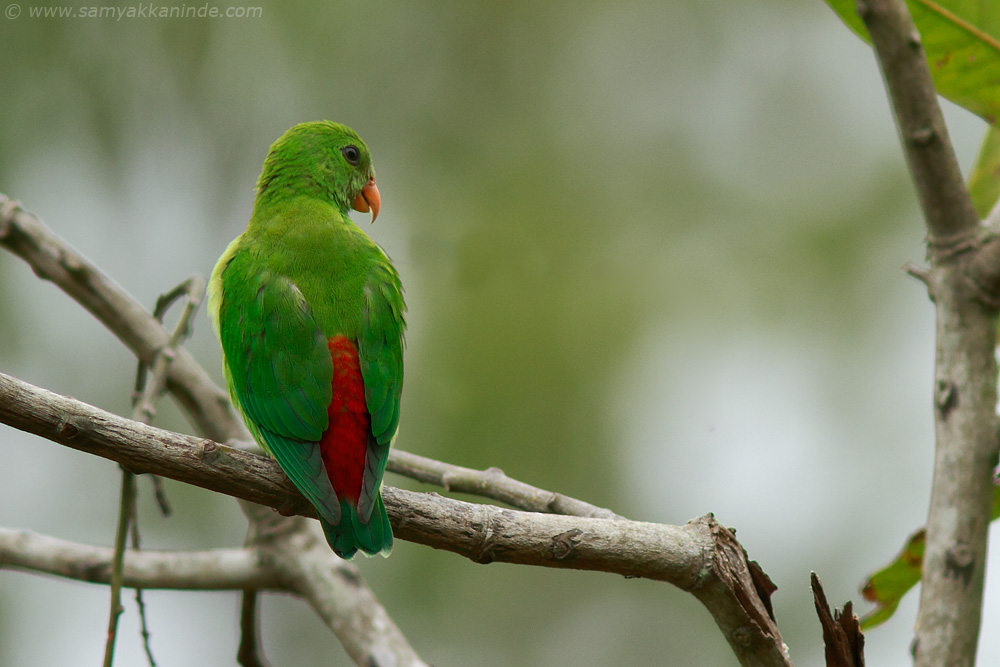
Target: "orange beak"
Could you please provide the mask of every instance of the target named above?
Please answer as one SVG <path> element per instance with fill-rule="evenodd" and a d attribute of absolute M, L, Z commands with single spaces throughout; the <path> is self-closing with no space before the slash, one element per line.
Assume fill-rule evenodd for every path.
<path fill-rule="evenodd" d="M 366 183 L 353 203 L 353 208 L 360 212 L 372 212 L 372 217 L 371 222 L 374 223 L 380 209 L 380 194 L 373 177 Z"/>

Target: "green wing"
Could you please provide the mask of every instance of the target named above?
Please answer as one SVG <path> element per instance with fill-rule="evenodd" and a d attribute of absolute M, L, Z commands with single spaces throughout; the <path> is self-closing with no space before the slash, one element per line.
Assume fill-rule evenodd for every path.
<path fill-rule="evenodd" d="M 368 523 L 374 507 L 378 504 L 380 484 L 386 467 L 389 449 L 397 431 L 403 378 L 403 331 L 405 327 L 404 313 L 405 309 L 399 277 L 387 258 L 382 262 L 374 264 L 365 283 L 362 326 L 358 341 L 360 364 L 365 387 L 367 405 L 371 418 L 371 433 L 368 439 L 365 472 L 358 504 L 358 513 L 362 522 Z"/>
<path fill-rule="evenodd" d="M 223 272 L 218 317 L 227 378 L 231 392 L 256 439 L 276 460 L 295 485 L 327 521 L 337 525 L 341 515 L 340 506 L 324 467 L 318 442 L 329 424 L 327 410 L 332 398 L 333 365 L 326 340 L 300 290 L 287 278 L 264 272 L 241 271 L 244 256 L 237 253 Z"/>

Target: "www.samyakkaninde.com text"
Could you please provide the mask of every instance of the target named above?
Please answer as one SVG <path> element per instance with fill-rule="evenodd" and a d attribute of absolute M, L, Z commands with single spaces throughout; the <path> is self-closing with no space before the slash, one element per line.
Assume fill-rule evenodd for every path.
<path fill-rule="evenodd" d="M 207 4 L 196 6 L 183 5 L 179 6 L 166 6 L 153 3 L 143 3 L 129 6 L 87 6 L 77 7 L 55 6 L 35 6 L 27 8 L 28 18 L 85 18 L 122 20 L 129 19 L 172 18 L 260 18 L 263 14 L 263 7 L 236 6 L 222 7 Z M 9 18 L 15 18 L 22 13 L 19 5 L 9 5 L 5 14 Z M 16 8 L 15 13 L 10 10 Z"/>

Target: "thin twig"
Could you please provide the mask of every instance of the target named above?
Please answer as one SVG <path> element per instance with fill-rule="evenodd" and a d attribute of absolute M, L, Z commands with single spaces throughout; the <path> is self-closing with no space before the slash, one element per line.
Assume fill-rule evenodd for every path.
<path fill-rule="evenodd" d="M 155 475 L 150 475 L 149 479 L 152 485 L 153 497 L 162 517 L 169 518 L 172 514 L 172 507 L 166 494 L 165 488 L 162 479 Z"/>
<path fill-rule="evenodd" d="M 117 630 L 118 620 L 123 610 L 121 603 L 121 591 L 123 583 L 123 570 L 125 546 L 129 521 L 130 510 L 134 501 L 135 491 L 134 475 L 123 469 L 120 499 L 118 525 L 115 538 L 115 544 L 111 564 L 110 591 L 111 601 L 109 614 L 108 629 L 103 663 L 104 667 L 112 667 Z"/>
<path fill-rule="evenodd" d="M 134 420 L 149 424 L 155 413 L 155 402 L 163 392 L 167 384 L 168 368 L 177 355 L 181 344 L 192 330 L 191 324 L 205 293 L 205 279 L 197 275 L 191 277 L 158 299 L 153 317 L 162 324 L 163 318 L 168 308 L 181 296 L 186 297 L 185 305 L 173 330 L 165 345 L 157 351 L 149 370 L 150 380 L 146 382 L 135 405 L 133 416 Z M 146 375 L 142 370 L 144 362 L 140 361 L 137 382 Z"/>
<path fill-rule="evenodd" d="M 205 284 L 204 279 L 194 276 L 158 299 L 153 318 L 161 322 L 166 311 L 173 302 L 182 295 L 186 296 L 186 305 L 167 343 L 155 356 L 151 369 L 147 373 L 147 363 L 141 359 L 138 363 L 133 408 L 133 420 L 148 425 L 155 414 L 155 403 L 166 385 L 167 370 L 171 361 L 175 358 L 178 347 L 191 330 L 191 322 L 201 301 Z M 125 537 L 132 525 L 132 548 L 139 550 L 139 539 L 137 525 L 136 485 L 133 472 L 122 468 L 121 497 L 111 575 L 109 624 L 104 659 L 104 667 L 112 667 L 118 622 L 122 609 L 121 600 L 122 572 L 124 564 Z M 150 645 L 145 613 L 145 606 L 141 596 L 141 589 L 136 589 L 136 596 L 139 607 L 144 648 L 151 666 L 155 667 Z M 165 513 L 170 513 L 167 504 Z"/>
<path fill-rule="evenodd" d="M 150 667 L 156 667 L 156 663 L 151 648 L 151 636 L 149 631 L 144 598 L 142 588 L 136 586 L 134 593 L 137 606 L 140 623 L 140 632 L 142 639 L 144 650 Z M 133 504 L 132 511 L 133 520 L 131 523 L 131 547 L 134 553 L 140 550 L 140 536 L 138 528 L 137 513 L 136 504 Z"/>
<path fill-rule="evenodd" d="M 908 262 L 903 266 L 903 270 L 909 275 L 915 278 L 929 287 L 930 285 L 929 274 L 929 270 L 923 267 L 918 266 L 912 262 Z"/>
<path fill-rule="evenodd" d="M 174 359 L 183 340 L 191 335 L 193 320 L 204 297 L 206 284 L 201 276 L 195 275 L 176 286 L 172 290 L 158 298 L 153 314 L 154 318 L 162 324 L 164 316 L 171 305 L 180 297 L 185 297 L 185 305 L 165 347 L 158 352 L 154 360 L 152 372 L 153 382 L 147 384 L 139 389 L 141 398 L 138 402 L 138 409 L 147 417 L 146 424 L 155 413 L 155 401 L 163 391 L 167 383 L 167 370 Z M 169 517 L 172 511 L 161 480 L 154 474 L 151 479 L 156 503 L 163 517 Z M 137 378 L 145 375 L 146 364 L 140 360 L 138 364 Z"/>
<path fill-rule="evenodd" d="M 491 499 L 521 510 L 575 516 L 615 519 L 627 518 L 612 511 L 563 494 L 542 489 L 510 477 L 497 467 L 480 470 L 459 466 L 394 448 L 390 450 L 387 470 L 397 475 L 443 488 L 447 491 L 466 494 Z M 254 440 L 235 441 L 224 443 L 229 447 L 257 455 L 266 455 L 264 451 Z"/>
<path fill-rule="evenodd" d="M 440 486 L 449 491 L 469 494 L 494 499 L 521 510 L 587 517 L 618 519 L 625 518 L 607 509 L 561 494 L 541 489 L 509 477 L 500 468 L 492 467 L 481 471 L 451 464 L 399 450 L 391 450 L 387 469 L 394 473 L 426 483 Z"/>

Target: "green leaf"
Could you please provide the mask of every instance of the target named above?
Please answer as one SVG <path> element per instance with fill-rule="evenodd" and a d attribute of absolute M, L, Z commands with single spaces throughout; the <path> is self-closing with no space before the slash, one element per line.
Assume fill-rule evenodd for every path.
<path fill-rule="evenodd" d="M 991 126 L 988 131 L 981 147 L 977 161 L 969 177 L 968 188 L 976 210 L 980 218 L 985 218 L 1000 196 L 1000 130 L 995 126 Z"/>
<path fill-rule="evenodd" d="M 921 528 L 910 536 L 902 550 L 890 564 L 870 576 L 863 585 L 861 592 L 865 599 L 876 604 L 875 609 L 861 617 L 861 630 L 867 630 L 880 624 L 892 616 L 904 595 L 920 581 L 922 574 L 922 565 L 925 543 L 925 529 Z M 994 490 L 991 520 L 1000 519 L 1000 484 Z"/>
<path fill-rule="evenodd" d="M 938 91 L 944 97 L 983 118 L 992 125 L 1000 118 L 1000 37 L 1000 3 L 971 0 L 907 0 L 907 4 L 921 37 L 932 75 Z M 870 38 L 864 25 L 856 12 L 855 0 L 827 0 L 828 4 L 853 31 L 870 43 Z"/>
<path fill-rule="evenodd" d="M 861 629 L 865 631 L 887 620 L 895 611 L 902 597 L 920 581 L 925 541 L 925 529 L 920 529 L 911 535 L 895 560 L 887 566 L 871 575 L 862 587 L 862 594 L 865 599 L 876 604 L 876 608 L 861 618 Z"/>

